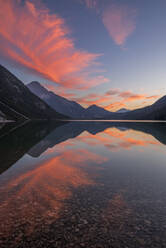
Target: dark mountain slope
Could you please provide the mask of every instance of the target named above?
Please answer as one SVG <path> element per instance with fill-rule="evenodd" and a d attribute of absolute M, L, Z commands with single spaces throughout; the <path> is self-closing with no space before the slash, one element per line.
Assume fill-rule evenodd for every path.
<path fill-rule="evenodd" d="M 137 119 L 144 120 L 166 120 L 166 96 L 164 96 L 158 100 L 153 104 L 149 106 L 135 110 L 129 112 L 124 114 L 124 118 L 126 119 L 137 120 Z"/>
<path fill-rule="evenodd" d="M 43 101 L 38 97 L 31 92 L 23 83 L 5 68 L 4 67 L 0 65 L 0 110 L 6 115 L 10 117 L 11 115 L 13 119 L 60 119 L 65 117 L 52 109 Z"/>
<path fill-rule="evenodd" d="M 89 116 L 93 116 L 93 118 L 99 118 L 103 116 L 111 115 L 113 113 L 109 111 L 108 111 L 103 108 L 96 105 L 93 105 L 89 106 L 86 110 L 86 111 Z"/>
<path fill-rule="evenodd" d="M 125 113 L 131 111 L 125 108 L 122 108 L 118 110 L 117 109 L 116 113 Z"/>
<path fill-rule="evenodd" d="M 31 91 L 33 93 L 39 97 L 44 101 L 52 108 L 58 112 L 65 115 L 69 116 L 74 119 L 79 119 L 79 118 L 83 119 L 86 118 L 86 112 L 84 108 L 79 104 L 73 101 L 71 101 L 54 93 L 51 91 L 49 91 L 40 84 L 40 83 L 34 81 L 30 83 L 27 86 Z"/>

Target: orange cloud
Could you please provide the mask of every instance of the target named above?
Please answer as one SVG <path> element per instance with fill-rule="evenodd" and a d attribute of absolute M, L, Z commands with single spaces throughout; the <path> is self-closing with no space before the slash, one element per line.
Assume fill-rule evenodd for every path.
<path fill-rule="evenodd" d="M 111 111 L 109 110 L 116 111 L 118 109 L 126 107 L 126 104 L 121 101 L 117 101 L 117 102 L 112 103 L 105 106 L 104 107 L 105 109 Z"/>
<path fill-rule="evenodd" d="M 118 95 L 120 93 L 120 89 L 112 89 L 108 91 L 107 90 L 106 95 L 110 96 L 114 95 Z"/>
<path fill-rule="evenodd" d="M 16 62 L 47 79 L 69 88 L 86 87 L 90 87 L 105 82 L 102 77 L 94 78 L 89 79 L 89 73 L 84 74 L 84 69 L 88 70 L 89 67 L 96 65 L 96 60 L 100 55 L 90 53 L 76 49 L 73 40 L 69 37 L 70 31 L 66 25 L 64 19 L 55 14 L 50 14 L 49 10 L 45 7 L 41 6 L 36 7 L 35 3 L 28 0 L 26 0 L 24 4 L 17 0 L 0 0 L 1 7 L 0 10 L 0 53 L 7 58 Z"/>
<path fill-rule="evenodd" d="M 107 30 L 108 30 L 109 34 L 116 44 L 122 46 L 125 42 L 128 36 L 135 30 L 136 26 L 136 20 L 135 22 L 136 16 L 136 10 L 123 4 L 121 4 L 117 5 L 113 4 L 109 6 L 111 7 L 107 7 L 104 12 L 103 15 L 103 23 Z"/>
<path fill-rule="evenodd" d="M 144 99 L 145 97 L 145 95 L 143 94 L 135 94 L 130 91 L 125 91 L 123 92 L 122 92 L 118 95 L 121 97 L 125 99 L 130 99 L 128 100 L 133 99 L 135 100 L 136 99 Z"/>
<path fill-rule="evenodd" d="M 148 96 L 145 94 L 137 94 L 133 93 L 130 91 L 123 91 L 125 92 L 120 92 L 117 96 L 122 98 L 122 100 L 113 102 L 113 103 L 106 105 L 108 106 L 103 107 L 108 110 L 116 110 L 124 107 L 128 107 L 126 106 L 131 102 L 142 100 L 151 100 L 159 98 L 159 95 L 156 95 Z M 142 101 L 144 102 L 140 104 L 141 106 L 142 108 L 146 102 L 147 103 L 148 102 Z M 149 103 L 150 105 L 151 103 L 151 102 Z"/>
<path fill-rule="evenodd" d="M 77 101 L 81 104 L 85 106 L 94 105 L 92 104 L 97 105 L 106 109 L 107 110 L 115 111 L 119 109 L 124 107 L 128 107 L 129 103 L 142 100 L 150 100 L 149 104 L 153 103 L 150 101 L 156 99 L 160 97 L 160 95 L 155 95 L 149 96 L 146 94 L 136 94 L 130 91 L 121 91 L 118 89 L 110 89 L 110 90 L 106 92 L 103 94 L 89 94 L 85 96 L 77 98 L 75 97 L 72 98 L 72 100 Z M 139 104 L 143 107 L 145 103 L 145 101 Z"/>

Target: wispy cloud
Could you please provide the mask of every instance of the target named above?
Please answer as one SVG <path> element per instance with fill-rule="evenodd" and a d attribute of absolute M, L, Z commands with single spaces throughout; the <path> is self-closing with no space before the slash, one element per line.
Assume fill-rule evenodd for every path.
<path fill-rule="evenodd" d="M 118 4 L 120 5 L 112 4 L 109 7 L 105 8 L 105 9 L 103 13 L 103 23 L 107 30 L 108 30 L 109 34 L 116 44 L 120 46 L 124 45 L 125 42 L 129 35 L 131 35 L 134 30 L 135 30 L 136 26 L 136 17 L 137 13 L 136 9 L 135 9 L 124 4 Z"/>
<path fill-rule="evenodd" d="M 136 25 L 137 9 L 125 3 L 120 3 L 118 4 L 112 1 L 106 0 L 77 0 L 82 3 L 89 9 L 94 9 L 96 12 L 101 18 L 103 23 L 109 34 L 116 44 L 122 47 L 125 43 L 127 38 L 132 34 L 136 27 Z"/>
<path fill-rule="evenodd" d="M 96 78 L 90 77 L 90 68 L 96 65 L 96 60 L 100 55 L 76 49 L 72 38 L 70 36 L 70 31 L 65 22 L 59 15 L 49 13 L 51 12 L 42 4 L 36 7 L 35 2 L 27 0 L 23 3 L 19 0 L 0 0 L 1 7 L 0 10 L 0 54 L 12 60 L 36 73 L 40 74 L 43 77 L 65 87 L 74 88 L 85 88 L 94 86 L 103 82 L 102 78 Z M 86 75 L 84 72 L 86 69 Z"/>
<path fill-rule="evenodd" d="M 129 105 L 134 102 L 135 103 L 136 102 L 140 105 L 138 106 L 143 106 L 146 104 L 151 104 L 153 101 L 154 100 L 160 97 L 160 95 L 155 95 L 139 94 L 134 93 L 131 91 L 122 91 L 119 89 L 111 89 L 109 90 L 103 94 L 89 94 L 85 96 L 77 98 L 75 97 L 72 99 L 77 101 L 81 104 L 85 106 L 93 105 L 94 104 L 103 107 L 108 110 L 115 111 L 118 109 L 125 107 L 129 107 L 130 109 Z M 134 108 L 136 107 L 135 105 Z"/>

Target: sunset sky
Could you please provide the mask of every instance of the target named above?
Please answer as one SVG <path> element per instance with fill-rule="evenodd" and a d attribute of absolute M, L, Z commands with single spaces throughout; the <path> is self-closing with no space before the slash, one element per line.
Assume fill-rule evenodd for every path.
<path fill-rule="evenodd" d="M 6 67 L 26 84 L 32 81 L 38 81 L 52 91 L 69 99 L 77 101 L 86 108 L 93 103 L 112 111 L 125 107 L 131 109 L 149 105 L 166 93 L 166 0 L 30 0 L 0 0 L 0 63 Z"/>

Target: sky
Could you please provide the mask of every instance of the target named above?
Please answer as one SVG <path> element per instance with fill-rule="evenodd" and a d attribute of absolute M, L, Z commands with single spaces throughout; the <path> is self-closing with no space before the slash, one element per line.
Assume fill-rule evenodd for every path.
<path fill-rule="evenodd" d="M 133 109 L 149 105 L 155 101 L 160 97 L 166 94 L 166 48 L 166 17 L 165 13 L 166 9 L 166 0 L 0 0 L 0 63 L 6 67 L 26 84 L 32 81 L 38 81 L 48 89 L 71 100 L 76 101 L 85 107 L 95 104 L 111 111 L 115 111 L 121 108 Z"/>

